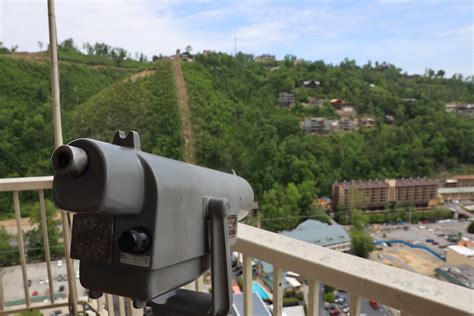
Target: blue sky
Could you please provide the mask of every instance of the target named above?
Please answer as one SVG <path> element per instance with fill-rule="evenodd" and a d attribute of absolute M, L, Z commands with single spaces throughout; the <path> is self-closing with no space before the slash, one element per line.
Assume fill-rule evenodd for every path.
<path fill-rule="evenodd" d="M 171 0 L 91 0 L 87 1 L 71 0 L 56 0 L 59 40 L 72 37 L 79 43 L 99 41 L 125 48 L 131 52 L 143 52 L 148 56 L 173 53 L 176 49 L 191 45 L 195 52 L 208 49 L 233 53 L 235 36 L 238 50 L 254 54 L 271 53 L 280 58 L 289 53 L 308 60 L 322 60 L 332 63 L 338 63 L 346 57 L 354 59 L 360 64 L 370 61 L 387 61 L 395 64 L 410 73 L 423 73 L 426 67 L 445 70 L 448 74 L 459 73 L 473 75 L 474 6 L 472 1 L 458 0 L 445 1 L 437 0 L 378 0 L 356 1 L 333 0 L 315 1 L 215 1 L 209 0 L 193 1 Z M 6 46 L 19 45 L 19 50 L 38 51 L 38 41 L 47 42 L 47 23 L 46 0 L 0 0 L 0 40 Z"/>

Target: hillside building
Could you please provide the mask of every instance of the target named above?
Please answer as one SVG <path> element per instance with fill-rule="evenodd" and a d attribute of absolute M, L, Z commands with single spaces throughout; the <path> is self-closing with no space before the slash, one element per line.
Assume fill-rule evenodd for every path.
<path fill-rule="evenodd" d="M 376 121 L 374 117 L 366 116 L 364 117 L 359 118 L 358 123 L 359 127 L 367 127 L 371 128 L 376 126 Z"/>
<path fill-rule="evenodd" d="M 305 88 L 314 89 L 320 86 L 320 82 L 316 80 L 306 80 L 308 81 L 303 81 L 303 85 Z"/>
<path fill-rule="evenodd" d="M 257 56 L 255 59 L 256 62 L 274 62 L 276 60 L 275 55 L 267 54 L 264 54 Z"/>
<path fill-rule="evenodd" d="M 474 118 L 474 104 L 456 103 L 450 103 L 445 105 L 446 111 L 446 112 L 450 113 L 454 113 L 460 116 L 462 116 L 468 118 Z"/>
<path fill-rule="evenodd" d="M 311 117 L 313 118 L 308 118 L 304 120 L 304 131 L 309 134 L 316 133 L 320 134 L 329 132 L 329 128 L 324 117 Z"/>
<path fill-rule="evenodd" d="M 386 205 L 398 203 L 405 203 L 412 204 L 418 207 L 426 207 L 437 197 L 438 181 L 431 179 L 388 179 L 384 180 L 375 180 L 342 182 L 335 182 L 332 187 L 333 210 L 341 208 L 346 210 L 350 208 L 352 203 L 359 204 L 356 206 L 364 209 L 373 210 L 384 209 Z M 360 198 L 353 197 L 351 192 L 356 192 L 360 194 Z"/>
<path fill-rule="evenodd" d="M 279 93 L 279 104 L 284 107 L 288 108 L 292 107 L 295 103 L 295 98 L 293 93 L 286 92 L 283 92 Z"/>

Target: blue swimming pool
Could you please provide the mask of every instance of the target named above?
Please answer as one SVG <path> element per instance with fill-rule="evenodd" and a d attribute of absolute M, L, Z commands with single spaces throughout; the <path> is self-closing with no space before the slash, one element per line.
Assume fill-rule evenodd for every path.
<path fill-rule="evenodd" d="M 252 292 L 258 294 L 262 300 L 266 300 L 271 298 L 269 293 L 257 282 L 253 281 L 252 284 Z"/>

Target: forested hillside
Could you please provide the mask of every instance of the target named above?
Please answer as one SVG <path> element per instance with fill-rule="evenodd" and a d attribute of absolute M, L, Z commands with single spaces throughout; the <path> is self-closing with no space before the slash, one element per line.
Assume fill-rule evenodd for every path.
<path fill-rule="evenodd" d="M 474 122 L 445 112 L 444 104 L 451 101 L 474 102 L 474 86 L 460 77 L 444 78 L 444 71 L 431 72 L 426 76 L 406 76 L 401 70 L 386 64 L 357 66 L 354 61 L 346 60 L 338 65 L 328 65 L 321 61 L 307 62 L 287 58 L 281 62 L 257 63 L 252 56 L 239 54 L 235 57 L 215 53 L 206 55 L 197 55 L 191 63 L 182 62 L 192 116 L 196 158 L 199 164 L 226 171 L 233 169 L 252 184 L 265 218 L 286 217 L 285 221 L 265 221 L 266 228 L 273 229 L 287 228 L 299 222 L 302 216 L 311 216 L 317 213 L 312 204 L 315 195 L 329 195 L 333 181 L 393 177 L 434 176 L 441 171 L 474 164 Z M 137 129 L 142 137 L 143 150 L 182 160 L 184 143 L 182 135 L 174 80 L 170 61 L 162 60 L 150 63 L 124 59 L 120 50 L 112 50 L 105 44 L 89 45 L 89 54 L 82 54 L 71 45 L 61 46 L 60 82 L 65 142 L 77 137 L 93 137 L 110 142 L 115 130 Z M 0 177 L 50 175 L 49 158 L 53 148 L 49 73 L 49 65 L 43 60 L 27 60 L 0 55 Z M 337 98 L 355 106 L 359 114 L 372 114 L 382 123 L 384 115 L 393 115 L 397 121 L 394 125 L 377 124 L 376 128 L 321 136 L 304 134 L 301 125 L 303 118 L 313 116 L 335 116 L 334 109 L 326 100 Z M 297 98 L 296 106 L 289 110 L 278 105 L 279 92 L 293 92 Z M 305 108 L 301 105 L 312 97 L 326 101 L 322 107 Z M 320 87 L 311 91 L 301 86 L 304 80 L 320 80 Z M 0 210 L 11 208 L 10 197 L 0 194 Z"/>
<path fill-rule="evenodd" d="M 329 194 L 332 182 L 338 180 L 369 179 L 391 177 L 430 177 L 440 170 L 474 162 L 474 121 L 459 118 L 445 112 L 444 104 L 452 100 L 474 102 L 473 84 L 464 82 L 460 78 L 442 79 L 442 72 L 436 77 L 406 76 L 397 68 L 366 65 L 359 67 L 347 60 L 336 66 L 327 65 L 320 61 L 295 63 L 290 60 L 271 64 L 255 62 L 251 57 L 241 54 L 234 58 L 221 53 L 197 57 L 195 61 L 184 65 L 197 142 L 197 160 L 201 164 L 220 169 L 233 169 L 251 182 L 265 217 L 287 217 L 285 221 L 267 222 L 266 227 L 272 229 L 286 228 L 298 222 L 300 217 L 315 214 L 312 201 L 316 194 Z M 340 98 L 354 105 L 359 113 L 374 114 L 381 122 L 385 114 L 395 115 L 397 125 L 378 124 L 377 128 L 323 136 L 305 135 L 299 125 L 303 117 L 323 114 L 330 115 L 334 110 L 329 107 L 306 109 L 297 104 L 291 111 L 278 106 L 278 92 L 294 92 L 300 102 L 308 98 L 308 91 L 300 86 L 302 82 L 311 79 L 321 81 L 321 87 L 312 95 L 322 99 Z M 416 102 L 403 102 L 404 98 L 416 99 Z"/>

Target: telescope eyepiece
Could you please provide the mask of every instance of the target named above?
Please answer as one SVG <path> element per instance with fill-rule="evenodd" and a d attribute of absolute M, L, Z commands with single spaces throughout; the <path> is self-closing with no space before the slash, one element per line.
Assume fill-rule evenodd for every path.
<path fill-rule="evenodd" d="M 55 177 L 56 175 L 67 176 L 71 176 L 75 177 L 81 175 L 87 167 L 88 161 L 88 157 L 86 151 L 81 148 L 73 146 L 66 145 L 62 145 L 57 148 L 54 152 L 52 156 L 52 167 Z"/>

